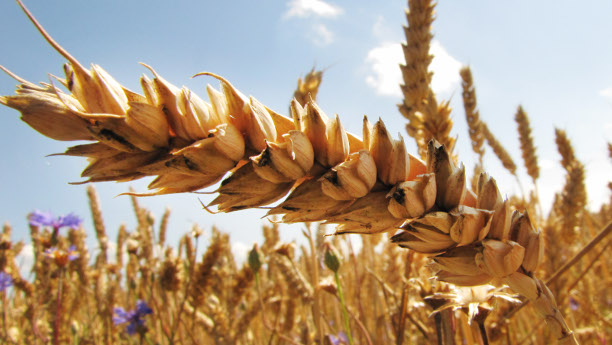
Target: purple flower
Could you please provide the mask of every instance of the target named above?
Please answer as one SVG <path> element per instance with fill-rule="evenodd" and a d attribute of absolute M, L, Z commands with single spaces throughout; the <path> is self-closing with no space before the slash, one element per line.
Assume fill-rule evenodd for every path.
<path fill-rule="evenodd" d="M 342 331 L 341 331 L 336 335 L 330 335 L 328 336 L 331 343 L 331 344 L 336 345 L 345 344 L 349 344 L 349 342 L 346 334 Z"/>
<path fill-rule="evenodd" d="M 128 334 L 132 335 L 137 332 L 142 332 L 146 331 L 146 327 L 144 325 L 145 320 L 143 319 L 145 315 L 152 314 L 153 310 L 142 300 L 138 300 L 136 306 L 136 310 L 127 311 L 120 307 L 114 308 L 115 317 L 113 317 L 113 321 L 114 325 L 118 325 L 128 323 L 126 329 Z"/>
<path fill-rule="evenodd" d="M 73 261 L 79 257 L 79 253 L 77 251 L 75 246 L 71 245 L 67 251 L 53 247 L 49 248 L 44 251 L 44 255 L 49 258 L 54 260 L 58 266 L 65 266 L 68 262 Z"/>
<path fill-rule="evenodd" d="M 68 227 L 76 229 L 81 225 L 82 221 L 78 216 L 73 213 L 71 213 L 57 217 L 55 217 L 50 213 L 36 210 L 29 215 L 29 224 L 33 226 L 41 227 L 46 226 L 52 227 L 54 230 L 58 230 L 62 227 Z"/>
<path fill-rule="evenodd" d="M 12 276 L 4 272 L 0 272 L 0 292 L 4 292 L 7 288 L 13 285 L 13 281 Z"/>
<path fill-rule="evenodd" d="M 572 297 L 570 297 L 569 300 L 569 305 L 571 310 L 575 311 L 579 309 L 580 305 L 580 303 Z"/>

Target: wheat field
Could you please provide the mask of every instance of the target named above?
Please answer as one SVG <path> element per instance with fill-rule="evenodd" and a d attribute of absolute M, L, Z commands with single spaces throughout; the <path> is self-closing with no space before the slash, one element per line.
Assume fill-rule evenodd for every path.
<path fill-rule="evenodd" d="M 84 178 L 93 227 L 83 224 L 81 215 L 33 211 L 26 216 L 30 231 L 30 242 L 13 241 L 11 224 L 4 224 L 0 246 L 1 340 L 8 344 L 573 344 L 605 344 L 612 340 L 612 317 L 609 237 L 612 227 L 612 198 L 595 211 L 587 208 L 586 165 L 576 153 L 566 130 L 556 128 L 554 138 L 565 179 L 550 205 L 543 205 L 537 188 L 512 195 L 501 195 L 499 184 L 536 185 L 541 177 L 536 134 L 526 110 L 518 104 L 514 118 L 519 147 L 504 147 L 478 110 L 478 84 L 469 65 L 460 69 L 462 109 L 454 109 L 433 90 L 430 69 L 435 3 L 425 0 L 409 0 L 406 13 L 401 84 L 402 97 L 397 116 L 405 119 L 405 132 L 396 137 L 382 120 L 362 117 L 362 133 L 346 132 L 343 117 L 327 115 L 317 102 L 327 72 L 314 68 L 299 79 L 286 115 L 271 109 L 253 96 L 247 96 L 225 78 L 209 71 L 195 75 L 217 81 L 220 87 L 208 85 L 204 96 L 169 83 L 149 64 L 137 90 L 125 88 L 100 66 L 85 67 L 46 31 L 20 1 L 20 5 L 49 45 L 66 60 L 64 75 L 36 85 L 3 68 L 19 85 L 15 94 L 0 97 L 0 103 L 21 113 L 21 120 L 41 134 L 57 141 L 79 141 L 62 154 L 86 159 Z M 155 214 L 142 205 L 141 197 L 205 191 L 214 196 L 201 204 L 204 213 L 235 213 L 254 208 L 264 212 L 270 223 L 261 227 L 263 241 L 252 244 L 245 261 L 236 260 L 229 237 L 232 230 L 195 224 L 182 230 L 168 227 L 173 211 Z M 149 183 L 144 190 L 129 189 L 122 197 L 130 199 L 135 226 L 122 225 L 111 239 L 95 183 L 112 181 L 128 183 L 143 178 Z M 495 156 L 515 181 L 497 180 L 486 172 L 484 153 Z M 451 129 L 465 118 L 472 152 L 459 152 Z M 281 241 L 280 223 L 301 224 L 301 241 Z M 25 248 L 33 249 L 32 272 L 22 272 L 17 259 Z M 167 242 L 168 235 L 182 233 L 178 246 Z M 357 247 L 345 234 L 361 234 L 361 244 Z M 508 150 L 521 152 L 522 161 L 514 161 Z M 469 155 L 475 166 L 465 166 L 461 161 Z M 606 149 L 612 165 L 612 143 Z M 408 141 L 418 149 L 409 152 Z"/>

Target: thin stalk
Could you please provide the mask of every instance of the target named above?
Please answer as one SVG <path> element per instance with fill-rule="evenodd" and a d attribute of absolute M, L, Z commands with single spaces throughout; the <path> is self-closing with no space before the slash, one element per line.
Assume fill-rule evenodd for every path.
<path fill-rule="evenodd" d="M 59 338 L 59 331 L 61 319 L 61 315 L 62 309 L 61 310 L 62 302 L 62 287 L 63 267 L 60 267 L 59 272 L 58 284 L 57 299 L 56 313 L 55 318 L 55 322 L 53 336 L 54 342 L 53 340 L 54 345 L 60 345 Z"/>
<path fill-rule="evenodd" d="M 574 288 L 582 279 L 589 271 L 600 258 L 607 249 L 612 243 L 612 241 L 609 241 L 601 250 L 595 257 L 587 266 L 578 276 L 573 283 L 568 286 L 567 291 L 570 291 L 574 289 Z"/>
<path fill-rule="evenodd" d="M 7 317 L 7 311 L 8 307 L 7 306 L 6 291 L 2 292 L 2 300 L 3 304 L 2 305 L 3 309 L 2 316 L 4 335 L 3 337 L 5 340 L 9 338 L 8 337 Z"/>
<path fill-rule="evenodd" d="M 261 291 L 260 280 L 258 272 L 254 272 L 255 279 L 261 311 L 262 321 L 266 329 L 268 329 L 271 333 L 270 339 L 276 335 L 280 338 L 286 341 L 291 344 L 296 345 L 301 345 L 289 337 L 281 333 L 275 328 L 271 326 L 268 322 L 265 312 L 265 307 Z"/>
<path fill-rule="evenodd" d="M 488 338 L 486 331 L 486 328 L 483 319 L 483 322 L 478 322 L 477 321 L 480 332 L 481 337 L 483 344 L 484 345 L 489 345 Z"/>
<path fill-rule="evenodd" d="M 195 243 L 195 254 L 193 259 L 190 263 L 192 272 L 189 276 L 189 278 L 185 286 L 185 291 L 181 302 L 179 308 L 178 313 L 174 327 L 172 327 L 172 331 L 170 337 L 170 344 L 174 344 L 174 339 L 176 332 L 180 327 L 181 317 L 188 297 L 189 289 L 191 286 L 194 268 L 197 260 L 198 248 L 199 241 L 197 236 L 196 238 Z M 192 328 L 195 323 L 193 319 L 195 315 L 197 306 L 194 306 L 194 310 L 192 316 Z"/>
<path fill-rule="evenodd" d="M 540 199 L 540 196 L 538 186 L 536 182 L 536 180 L 533 180 L 534 187 L 536 200 L 537 200 L 537 208 L 540 216 L 540 220 L 544 218 L 544 215 Z"/>
<path fill-rule="evenodd" d="M 603 230 L 588 244 L 569 261 L 563 266 L 556 271 L 546 282 L 547 285 L 551 284 L 562 274 L 566 271 L 578 261 L 592 249 L 596 245 L 608 235 L 612 230 L 612 222 L 609 222 Z"/>
<path fill-rule="evenodd" d="M 337 287 L 338 295 L 342 307 L 345 326 L 346 332 L 349 342 L 350 345 L 354 345 L 350 328 L 349 319 L 349 317 L 342 290 L 340 282 L 339 275 L 337 271 L 334 271 L 335 279 Z"/>
<path fill-rule="evenodd" d="M 308 227 L 308 232 L 304 231 L 309 243 L 311 255 L 312 279 L 312 285 L 314 289 L 314 299 L 312 308 L 313 310 L 313 317 L 316 329 L 317 329 L 317 337 L 319 344 L 323 344 L 323 332 L 321 320 L 320 291 L 318 287 L 319 283 L 319 263 L 317 259 L 317 250 L 314 243 L 312 236 L 312 232 L 310 227 Z"/>
<path fill-rule="evenodd" d="M 442 329 L 442 319 L 440 313 L 436 313 L 434 316 L 434 322 L 436 327 L 436 331 L 438 343 L 438 345 L 445 345 L 443 340 Z"/>

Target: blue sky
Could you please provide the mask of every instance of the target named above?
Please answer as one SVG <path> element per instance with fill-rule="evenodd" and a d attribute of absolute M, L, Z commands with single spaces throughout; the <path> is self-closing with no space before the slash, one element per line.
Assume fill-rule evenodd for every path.
<path fill-rule="evenodd" d="M 314 66 L 327 68 L 319 95 L 319 103 L 328 114 L 338 113 L 346 129 L 361 134 L 361 118 L 366 113 L 372 120 L 381 117 L 392 131 L 404 135 L 410 153 L 417 152 L 412 139 L 405 137 L 404 122 L 395 105 L 399 102 L 399 44 L 403 39 L 405 1 L 328 1 L 314 0 L 274 1 L 99 1 L 95 2 L 26 0 L 26 4 L 50 34 L 83 64 L 97 63 L 128 88 L 139 92 L 138 79 L 146 71 L 138 62 L 151 64 L 164 78 L 178 86 L 185 85 L 203 97 L 206 83 L 218 86 L 214 80 L 190 77 L 197 72 L 210 71 L 223 75 L 244 93 L 252 95 L 271 108 L 285 114 L 298 78 Z M 606 185 L 612 175 L 612 167 L 605 145 L 612 140 L 612 24 L 609 20 L 612 2 L 600 0 L 584 3 L 565 1 L 521 1 L 505 2 L 439 1 L 434 27 L 434 86 L 439 100 L 451 99 L 454 135 L 458 136 L 457 153 L 471 173 L 475 158 L 468 140 L 457 68 L 466 63 L 472 67 L 481 116 L 518 164 L 524 188 L 532 188 L 521 160 L 514 116 L 517 106 L 521 103 L 531 118 L 542 174 L 538 184 L 545 210 L 549 208 L 554 192 L 562 188 L 564 179 L 554 141 L 554 127 L 566 130 L 579 158 L 586 164 L 590 207 L 595 209 L 610 196 Z M 16 110 L 0 107 L 0 144 L 5 149 L 0 159 L 0 220 L 12 223 L 16 240 L 28 238 L 25 215 L 35 208 L 61 214 L 73 211 L 85 217 L 87 229 L 91 229 L 85 187 L 67 184 L 78 180 L 85 163 L 84 159 L 45 156 L 64 151 L 70 144 L 44 138 L 20 121 Z M 32 82 L 48 81 L 48 73 L 62 75 L 63 58 L 51 49 L 36 31 L 14 1 L 0 2 L 0 29 L 4 33 L 0 56 L 0 64 Z M 213 223 L 232 234 L 232 241 L 246 245 L 259 240 L 262 211 L 247 211 L 226 215 L 211 215 L 202 211 L 196 196 L 187 194 L 139 199 L 160 218 L 165 206 L 172 207 L 170 242 L 174 242 L 196 222 L 208 230 Z M 132 187 L 143 192 L 148 181 L 127 184 L 97 183 L 108 231 L 112 237 L 122 221 L 132 228 L 135 221 L 128 197 L 114 197 Z M 487 148 L 485 164 L 506 195 L 519 192 L 516 183 Z M 13 94 L 16 82 L 3 74 L 0 78 L 0 95 Z M 299 236 L 300 225 L 286 228 L 281 234 L 286 240 Z"/>

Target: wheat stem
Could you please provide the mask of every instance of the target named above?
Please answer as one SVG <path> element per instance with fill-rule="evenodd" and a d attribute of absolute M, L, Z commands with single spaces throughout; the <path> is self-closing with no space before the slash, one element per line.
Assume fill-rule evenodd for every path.
<path fill-rule="evenodd" d="M 334 270 L 334 275 L 338 292 L 338 297 L 340 301 L 342 309 L 345 328 L 346 332 L 349 342 L 350 345 L 354 344 L 352 336 L 351 331 L 347 309 L 339 276 L 337 269 L 335 272 Z"/>

